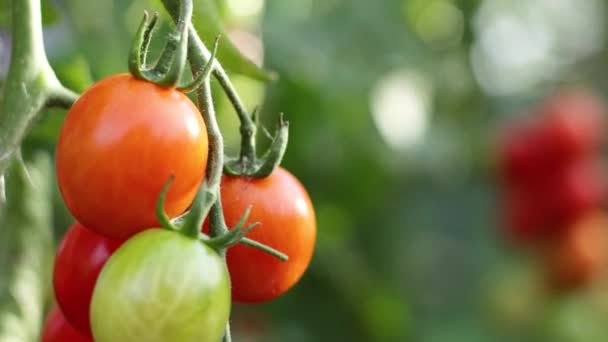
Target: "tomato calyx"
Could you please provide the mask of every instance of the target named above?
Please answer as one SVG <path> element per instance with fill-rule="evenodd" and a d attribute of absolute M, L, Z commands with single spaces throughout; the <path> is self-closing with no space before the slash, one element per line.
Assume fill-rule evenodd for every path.
<path fill-rule="evenodd" d="M 227 160 L 224 165 L 224 173 L 231 176 L 244 176 L 252 178 L 264 178 L 269 176 L 280 164 L 286 151 L 288 142 L 289 122 L 284 119 L 284 114 L 280 113 L 279 115 L 277 128 L 269 148 L 260 159 L 255 156 L 255 138 L 256 130 L 241 130 L 241 154 L 239 158 L 231 159 Z M 253 117 L 257 127 L 257 115 L 254 110 Z M 245 147 L 253 143 L 253 147 Z M 254 135 L 253 139 L 249 135 Z"/>
<path fill-rule="evenodd" d="M 228 232 L 222 235 L 213 238 L 209 238 L 203 235 L 203 239 L 207 245 L 217 250 L 227 249 L 229 247 L 238 243 L 253 229 L 261 224 L 260 222 L 255 222 L 245 227 L 245 224 L 249 216 L 251 211 L 251 207 L 248 207 L 235 227 Z"/>
<path fill-rule="evenodd" d="M 204 219 L 208 215 L 211 208 L 218 199 L 208 188 L 206 181 L 202 183 L 198 193 L 190 210 L 177 221 L 170 220 L 164 209 L 164 204 L 167 193 L 174 178 L 173 174 L 163 187 L 156 204 L 156 214 L 161 225 L 164 229 L 181 233 L 188 237 L 197 239 L 218 252 L 219 254 L 223 254 L 228 248 L 239 243 L 245 244 L 261 250 L 276 257 L 282 261 L 288 261 L 288 256 L 277 250 L 256 241 L 246 238 L 247 234 L 256 227 L 260 225 L 259 221 L 245 226 L 251 211 L 251 207 L 248 207 L 239 221 L 232 229 L 222 229 L 223 233 L 213 237 L 200 233 L 200 228 Z"/>
<path fill-rule="evenodd" d="M 184 0 L 180 2 L 180 11 L 175 30 L 167 35 L 166 42 L 160 56 L 153 66 L 148 67 L 146 61 L 150 42 L 159 17 L 157 12 L 150 19 L 148 13 L 144 11 L 144 15 L 136 34 L 128 59 L 129 72 L 135 77 L 141 79 L 154 83 L 162 87 L 172 88 L 177 86 L 186 64 L 188 43 L 188 27 L 191 20 L 193 9 L 192 0 Z"/>

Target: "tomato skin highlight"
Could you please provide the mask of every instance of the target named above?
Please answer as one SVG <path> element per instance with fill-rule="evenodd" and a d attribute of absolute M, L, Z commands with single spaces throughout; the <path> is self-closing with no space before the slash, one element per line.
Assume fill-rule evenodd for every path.
<path fill-rule="evenodd" d="M 98 276 L 106 262 L 115 250 L 119 248 L 123 241 L 109 239 L 86 228 L 78 223 L 74 223 L 69 229 L 58 248 L 54 266 L 53 281 L 55 296 L 58 305 L 69 322 L 84 335 L 92 336 L 89 317 L 91 299 Z"/>
<path fill-rule="evenodd" d="M 259 179 L 242 177 L 223 176 L 221 187 L 222 202 L 226 222 L 230 228 L 235 226 L 247 208 L 251 205 L 251 212 L 246 224 L 258 222 L 262 224 L 248 234 L 249 238 L 270 246 L 286 254 L 290 259 L 284 262 L 264 252 L 249 246 L 239 244 L 228 249 L 227 262 L 232 284 L 232 297 L 235 302 L 248 303 L 256 303 L 268 301 L 285 293 L 301 278 L 308 266 L 312 257 L 316 238 L 316 223 L 314 211 L 310 198 L 302 184 L 290 173 L 282 168 L 277 168 L 269 177 Z M 208 231 L 208 227 L 204 227 L 204 231 Z"/>
<path fill-rule="evenodd" d="M 83 335 L 68 323 L 63 314 L 58 307 L 54 307 L 49 314 L 42 332 L 41 342 L 93 342 L 93 340 Z"/>
<path fill-rule="evenodd" d="M 208 140 L 204 122 L 196 106 L 182 93 L 174 89 L 162 88 L 152 83 L 137 79 L 127 74 L 117 74 L 101 80 L 88 89 L 76 102 L 68 113 L 59 135 L 56 152 L 56 168 L 59 187 L 66 205 L 77 220 L 88 228 L 115 239 L 125 239 L 147 228 L 158 226 L 155 210 L 156 201 L 163 186 L 172 174 L 176 176 L 166 198 L 165 209 L 171 218 L 183 213 L 191 203 L 205 172 L 208 154 Z"/>
<path fill-rule="evenodd" d="M 228 271 L 221 257 L 204 243 L 176 232 L 157 229 L 141 232 L 124 243 L 110 258 L 100 274 L 93 295 L 91 307 L 91 320 L 93 335 L 96 342 L 170 341 L 175 342 L 218 342 L 223 335 L 230 311 L 230 283 Z"/>

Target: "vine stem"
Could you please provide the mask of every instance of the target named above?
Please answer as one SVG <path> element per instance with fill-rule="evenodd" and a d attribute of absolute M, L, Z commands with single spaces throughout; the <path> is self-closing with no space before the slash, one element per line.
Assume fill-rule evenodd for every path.
<path fill-rule="evenodd" d="M 247 111 L 241 99 L 226 72 L 219 61 L 213 60 L 213 74 L 223 89 L 236 112 L 240 122 L 240 132 L 242 137 L 241 144 L 241 150 L 240 159 L 253 163 L 255 160 L 255 147 L 256 125 L 250 114 Z M 212 54 L 202 41 L 191 24 L 189 30 L 189 51 L 196 52 L 198 57 L 203 59 L 203 61 L 208 61 Z M 171 0 L 162 0 L 165 2 Z M 189 52 L 189 56 L 193 55 Z"/>
<path fill-rule="evenodd" d="M 255 163 L 255 142 L 256 124 L 245 108 L 238 94 L 220 63 L 212 56 L 212 52 L 208 49 L 198 35 L 191 22 L 188 28 L 188 57 L 194 78 L 198 70 L 202 70 L 207 63 L 211 63 L 211 71 L 222 87 L 238 116 L 241 123 L 240 131 L 242 137 L 240 161 L 247 163 Z M 224 218 L 221 201 L 221 195 L 219 187 L 224 164 L 223 159 L 224 153 L 222 136 L 213 109 L 209 80 L 206 76 L 203 86 L 197 89 L 197 100 L 207 126 L 209 141 L 209 156 L 207 168 L 207 178 L 202 184 L 209 190 L 214 191 L 215 201 L 209 211 L 210 237 L 221 236 L 229 231 Z M 174 21 L 179 20 L 178 10 L 180 0 L 161 0 L 164 6 Z M 232 342 L 230 327 L 229 321 L 226 326 L 223 342 Z M 220 254 L 225 261 L 226 255 L 224 249 Z"/>
<path fill-rule="evenodd" d="M 40 0 L 12 0 L 8 3 L 11 13 L 12 52 L 11 61 L 0 99 L 0 177 L 5 173 L 13 157 L 32 126 L 38 120 L 44 108 L 51 107 L 69 108 L 79 95 L 62 86 L 50 66 L 44 49 L 41 16 Z"/>
<path fill-rule="evenodd" d="M 213 204 L 210 210 L 210 237 L 216 237 L 224 234 L 229 231 L 224 220 L 219 189 L 222 173 L 224 152 L 223 137 L 219 128 L 213 107 L 213 102 L 209 77 L 205 77 L 203 83 L 202 87 L 198 87 L 196 92 L 198 105 L 200 109 L 207 128 L 209 143 L 209 155 L 207 165 L 206 179 L 201 186 L 212 192 L 214 199 Z M 210 62 L 212 55 L 200 38 L 190 23 L 189 27 L 188 58 L 193 75 L 204 69 L 205 65 Z M 177 13 L 170 10 L 177 7 L 175 2 L 179 2 L 179 0 L 163 0 L 164 5 L 169 11 L 174 21 L 178 18 Z M 223 338 L 223 342 L 232 342 L 230 326 L 227 322 Z M 230 88 L 233 93 L 232 98 L 237 100 L 241 109 L 243 108 L 234 88 L 230 84 Z M 217 67 L 219 63 L 213 59 L 211 67 L 217 77 Z M 221 251 L 221 256 L 225 260 L 225 251 Z M 186 222 L 185 226 L 190 225 Z"/>
<path fill-rule="evenodd" d="M 246 109 L 241 99 L 220 62 L 214 59 L 213 64 L 213 74 L 224 91 L 236 112 L 240 122 L 240 130 L 242 138 L 240 159 L 245 162 L 254 163 L 256 156 L 255 146 L 254 142 L 256 134 L 256 125 L 253 119 Z M 205 63 L 211 58 L 211 52 L 204 44 L 194 28 L 192 24 L 189 25 L 188 42 L 189 57 L 198 59 Z M 162 0 L 163 5 L 174 21 L 178 20 L 178 11 L 180 0 Z"/>
<path fill-rule="evenodd" d="M 223 217 L 223 213 L 221 207 L 221 195 L 219 190 L 223 167 L 223 158 L 224 154 L 223 139 L 213 108 L 213 102 L 209 77 L 204 77 L 203 86 L 198 88 L 196 92 L 198 104 L 201 110 L 207 129 L 209 140 L 209 155 L 207 167 L 207 178 L 201 186 L 208 187 L 209 190 L 213 191 L 215 198 L 210 214 L 210 236 L 213 237 L 222 235 L 228 231 Z M 199 38 L 197 46 L 189 44 L 189 58 L 190 64 L 193 74 L 202 69 L 209 59 L 206 61 L 201 58 L 200 49 L 206 48 Z M 229 322 L 227 323 L 223 340 L 225 342 L 232 342 Z M 225 261 L 225 250 L 222 250 L 221 255 Z"/>

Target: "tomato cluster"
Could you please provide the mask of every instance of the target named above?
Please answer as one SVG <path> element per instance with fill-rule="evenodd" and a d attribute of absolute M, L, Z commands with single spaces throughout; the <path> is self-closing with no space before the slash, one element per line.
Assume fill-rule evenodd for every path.
<path fill-rule="evenodd" d="M 606 223 L 598 212 L 605 198 L 607 184 L 600 155 L 602 142 L 603 120 L 603 106 L 596 97 L 584 90 L 562 90 L 547 99 L 534 111 L 534 117 L 516 123 L 506 128 L 501 137 L 499 149 L 499 167 L 503 189 L 502 209 L 507 234 L 512 240 L 529 245 L 538 246 L 547 260 L 550 277 L 555 286 L 574 287 L 588 281 L 600 267 L 604 253 L 596 250 L 604 248 L 600 243 Z M 601 229 L 592 228 L 599 225 Z"/>
<path fill-rule="evenodd" d="M 164 210 L 171 219 L 180 216 L 190 206 L 205 175 L 209 150 L 206 126 L 197 107 L 182 93 L 174 88 L 164 88 L 125 73 L 102 79 L 86 91 L 69 111 L 61 130 L 56 150 L 56 169 L 59 188 L 67 206 L 77 221 L 70 227 L 58 249 L 54 266 L 53 283 L 58 307 L 51 312 L 44 333 L 43 342 L 95 341 L 99 342 L 162 341 L 218 341 L 223 335 L 230 312 L 231 300 L 248 303 L 268 301 L 283 294 L 300 279 L 311 260 L 316 236 L 316 223 L 311 201 L 305 189 L 291 173 L 279 167 L 266 177 L 223 176 L 221 188 L 223 212 L 227 226 L 235 227 L 247 209 L 251 208 L 248 223 L 261 223 L 248 238 L 287 254 L 290 259 L 284 262 L 251 246 L 239 245 L 229 248 L 225 262 L 218 252 L 198 238 L 160 228 L 155 207 L 164 186 L 169 179 L 173 180 L 165 197 Z M 201 230 L 208 232 L 207 222 Z"/>

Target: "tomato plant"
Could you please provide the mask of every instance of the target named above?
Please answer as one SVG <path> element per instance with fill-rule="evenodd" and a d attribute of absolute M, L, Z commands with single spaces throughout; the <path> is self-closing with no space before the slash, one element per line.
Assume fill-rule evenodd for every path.
<path fill-rule="evenodd" d="M 208 150 L 208 140 L 204 122 L 198 109 L 185 95 L 174 88 L 163 88 L 147 81 L 137 79 L 127 74 L 118 74 L 99 81 L 85 92 L 70 109 L 61 130 L 57 145 L 56 164 L 58 184 L 66 204 L 75 218 L 85 226 L 106 236 L 122 240 L 144 229 L 159 225 L 154 210 L 156 201 L 161 189 L 172 174 L 176 177 L 167 196 L 165 208 L 169 216 L 173 217 L 182 213 L 190 204 L 205 173 Z"/>
<path fill-rule="evenodd" d="M 261 129 L 255 115 L 247 111 L 216 56 L 219 36 L 210 52 L 192 24 L 193 4 L 191 0 L 163 0 L 162 5 L 175 23 L 171 33 L 166 34 L 162 50 L 152 64 L 147 56 L 155 26 L 161 16 L 145 13 L 135 34 L 128 58 L 128 74 L 116 74 L 98 81 L 79 97 L 60 84 L 46 61 L 42 40 L 39 3 L 34 0 L 14 1 L 14 29 L 27 38 L 13 40 L 16 47 L 0 107 L 8 108 L 0 121 L 15 129 L 3 139 L 5 151 L 0 159 L 0 192 L 4 192 L 4 173 L 6 161 L 22 162 L 19 145 L 42 110 L 56 106 L 70 108 L 60 130 L 56 147 L 56 173 L 59 189 L 67 207 L 77 221 L 68 232 L 58 251 L 53 280 L 56 298 L 68 321 L 99 342 L 164 341 L 232 341 L 228 322 L 231 301 L 230 280 L 226 258 L 227 249 L 240 243 L 248 247 L 230 254 L 239 267 L 263 273 L 252 280 L 250 270 L 235 278 L 241 283 L 264 280 L 259 291 L 243 297 L 246 302 L 267 300 L 284 292 L 299 279 L 310 262 L 316 234 L 314 213 L 308 195 L 296 178 L 278 167 L 286 150 L 289 124 L 281 113 L 277 130 L 267 151 L 259 157 L 255 147 L 256 132 Z M 241 121 L 241 152 L 239 158 L 224 162 L 223 138 L 216 119 L 210 82 L 212 75 L 217 78 Z M 226 194 L 228 210 L 224 213 L 220 202 L 222 170 L 252 186 L 243 203 L 231 203 L 230 190 Z M 245 235 L 256 225 L 247 223 L 251 203 L 256 207 L 250 221 L 263 220 L 267 228 L 250 238 Z M 207 216 L 212 218 L 209 236 L 200 233 L 201 227 Z M 189 64 L 193 76 L 183 83 L 184 68 Z M 238 260 L 240 253 L 253 256 L 253 262 Z M 196 90 L 196 105 L 184 94 Z M 268 254 L 270 259 L 251 253 L 250 248 Z M 251 289 L 239 284 L 240 294 Z"/>
<path fill-rule="evenodd" d="M 175 232 L 163 230 L 148 230 L 137 235 L 127 241 L 110 258 L 101 273 L 94 291 L 91 308 L 91 318 L 93 335 L 96 342 L 165 341 L 218 342 L 223 335 L 230 310 L 230 282 L 227 269 L 221 258 L 217 253 L 202 242 Z"/>
<path fill-rule="evenodd" d="M 55 262 L 53 278 L 54 289 L 57 302 L 68 321 L 84 334 L 92 336 L 89 317 L 90 304 L 92 295 L 98 276 L 107 260 L 123 241 L 110 239 L 100 235 L 84 227 L 78 223 L 74 223 L 69 229 L 58 248 Z"/>
<path fill-rule="evenodd" d="M 256 303 L 270 300 L 286 292 L 300 279 L 311 260 L 316 236 L 316 224 L 314 212 L 310 198 L 303 186 L 292 174 L 282 168 L 278 168 L 267 178 L 253 178 L 224 176 L 221 185 L 222 201 L 226 222 L 230 227 L 236 224 L 247 207 L 251 206 L 251 212 L 248 219 L 249 223 L 258 222 L 262 224 L 247 235 L 252 239 L 277 249 L 288 255 L 290 260 L 283 262 L 270 255 L 246 245 L 236 245 L 227 251 L 227 261 L 232 283 L 232 295 L 235 302 Z"/>
<path fill-rule="evenodd" d="M 93 340 L 82 334 L 69 324 L 58 307 L 54 307 L 49 314 L 42 332 L 41 342 L 93 342 Z"/>

